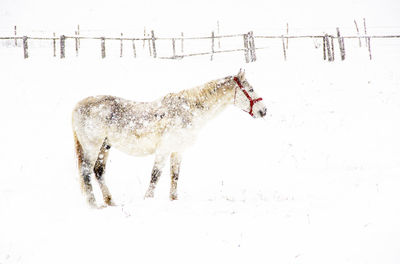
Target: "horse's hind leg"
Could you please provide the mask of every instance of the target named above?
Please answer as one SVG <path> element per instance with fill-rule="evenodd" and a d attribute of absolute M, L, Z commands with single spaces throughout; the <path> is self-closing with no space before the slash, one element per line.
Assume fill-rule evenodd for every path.
<path fill-rule="evenodd" d="M 93 167 L 93 165 L 85 154 L 83 149 L 75 133 L 74 132 L 74 137 L 77 157 L 78 159 L 78 165 L 80 177 L 81 184 L 81 188 L 85 195 L 87 200 L 88 204 L 93 207 L 96 207 L 94 193 L 93 195 L 93 190 L 91 182 L 91 174 Z"/>
<path fill-rule="evenodd" d="M 101 146 L 99 154 L 94 166 L 94 172 L 101 189 L 104 201 L 106 204 L 111 206 L 115 205 L 112 199 L 112 197 L 110 193 L 108 188 L 105 183 L 104 176 L 106 163 L 108 156 L 110 146 L 107 141 L 107 137 Z"/>

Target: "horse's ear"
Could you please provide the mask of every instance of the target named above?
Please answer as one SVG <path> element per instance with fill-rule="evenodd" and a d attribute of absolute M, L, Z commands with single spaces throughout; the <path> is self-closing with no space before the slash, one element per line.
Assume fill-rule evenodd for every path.
<path fill-rule="evenodd" d="M 245 70 L 241 68 L 240 68 L 239 72 L 237 76 L 240 80 L 244 80 L 245 78 Z"/>

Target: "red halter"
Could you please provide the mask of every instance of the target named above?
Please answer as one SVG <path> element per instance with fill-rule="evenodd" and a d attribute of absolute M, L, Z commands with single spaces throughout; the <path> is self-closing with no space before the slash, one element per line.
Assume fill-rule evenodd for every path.
<path fill-rule="evenodd" d="M 251 116 L 255 116 L 253 114 L 253 108 L 254 104 L 262 100 L 264 100 L 260 97 L 255 99 L 252 99 L 248 92 L 246 91 L 240 81 L 237 77 L 234 77 L 234 80 L 237 84 L 241 90 L 245 95 L 249 101 L 250 105 L 250 111 L 248 112 Z M 235 92 L 235 97 L 234 101 L 236 98 L 236 89 Z"/>

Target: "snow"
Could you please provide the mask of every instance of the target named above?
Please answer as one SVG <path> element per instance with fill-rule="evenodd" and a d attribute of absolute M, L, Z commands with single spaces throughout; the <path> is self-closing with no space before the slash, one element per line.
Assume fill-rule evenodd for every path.
<path fill-rule="evenodd" d="M 399 139 L 400 87 L 398 40 L 371 40 L 373 61 L 369 60 L 366 48 L 357 48 L 358 40 L 346 44 L 347 61 L 323 62 L 321 47 L 314 49 L 312 41 L 289 41 L 288 61 L 283 61 L 280 41 L 268 44 L 270 48 L 257 52 L 257 62 L 244 64 L 243 54 L 215 54 L 212 63 L 205 56 L 174 61 L 148 58 L 138 45 L 138 60 L 126 55 L 119 59 L 119 47 L 107 47 L 107 59 L 100 59 L 99 43 L 83 43 L 80 57 L 76 58 L 72 49 L 68 51 L 66 59 L 51 58 L 53 50 L 30 44 L 30 58 L 23 61 L 21 48 L 0 47 L 0 62 L 2 101 L 0 105 L 2 146 L 0 153 L 2 168 L 0 179 L 0 263 L 195 263 L 400 263 L 400 143 Z M 268 112 L 264 120 L 255 119 L 233 106 L 209 122 L 193 146 L 184 153 L 178 186 L 179 200 L 171 202 L 169 198 L 169 167 L 165 167 L 153 199 L 143 199 L 150 180 L 154 157 L 131 157 L 111 148 L 105 178 L 117 206 L 94 210 L 88 207 L 80 190 L 71 125 L 71 114 L 76 102 L 88 96 L 107 94 L 137 101 L 152 101 L 165 94 L 191 88 L 209 81 L 238 73 L 239 68 L 245 68 L 248 81 L 267 106 Z M 336 28 L 337 12 L 320 12 L 308 7 L 317 3 L 311 0 L 290 9 L 283 5 L 277 10 L 269 7 L 267 13 L 256 5 L 232 4 L 232 12 L 221 15 L 216 10 L 224 6 L 221 1 L 214 10 L 208 2 L 192 18 L 188 12 L 181 18 L 189 20 L 182 29 L 173 24 L 183 24 L 175 20 L 166 24 L 166 19 L 181 12 L 173 7 L 170 13 L 146 12 L 123 25 L 143 34 L 143 25 L 149 25 L 165 35 L 178 28 L 177 32 L 208 32 L 214 28 L 216 19 L 221 18 L 222 33 L 256 30 L 255 25 L 269 32 L 279 32 L 287 21 L 297 27 L 298 33 L 320 30 L 326 24 Z M 123 14 L 117 18 L 117 23 L 100 24 L 112 5 L 104 2 L 97 8 L 92 0 L 85 3 L 77 12 L 71 2 L 64 12 L 37 15 L 46 4 L 57 5 L 51 1 L 43 0 L 20 11 L 21 1 L 6 4 L 0 14 L 2 25 L 26 21 L 21 30 L 30 33 L 32 29 L 54 27 L 63 32 L 76 26 L 65 23 L 68 15 L 82 22 L 82 30 L 96 26 L 115 33 L 130 11 L 128 2 L 122 1 Z M 383 3 L 352 1 L 340 22 L 352 29 L 343 29 L 342 33 L 354 34 L 353 20 L 366 14 L 371 34 L 379 33 L 384 25 L 398 26 L 398 3 L 388 0 Z M 208 22 L 198 23 L 206 10 L 211 10 Z M 238 19 L 239 15 L 251 14 L 259 9 L 250 20 Z M 96 197 L 101 200 L 100 188 L 94 183 Z M 342 10 L 343 1 L 338 2 L 334 10 Z M 188 10 L 193 6 L 175 1 L 174 5 L 182 4 Z M 306 14 L 323 15 L 326 20 Z M 154 3 L 146 1 L 148 10 Z M 7 30 L 2 26 L 3 36 Z"/>

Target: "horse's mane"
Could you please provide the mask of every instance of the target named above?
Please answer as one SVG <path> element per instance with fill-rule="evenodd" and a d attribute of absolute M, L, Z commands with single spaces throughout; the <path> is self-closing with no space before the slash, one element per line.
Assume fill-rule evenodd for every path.
<path fill-rule="evenodd" d="M 220 99 L 225 93 L 225 92 L 231 88 L 232 84 L 231 85 L 232 76 L 227 77 L 210 81 L 202 85 L 193 88 L 180 91 L 176 93 L 171 93 L 164 97 L 165 100 L 167 98 L 172 99 L 182 99 L 192 107 L 196 107 L 203 106 L 214 103 Z"/>

